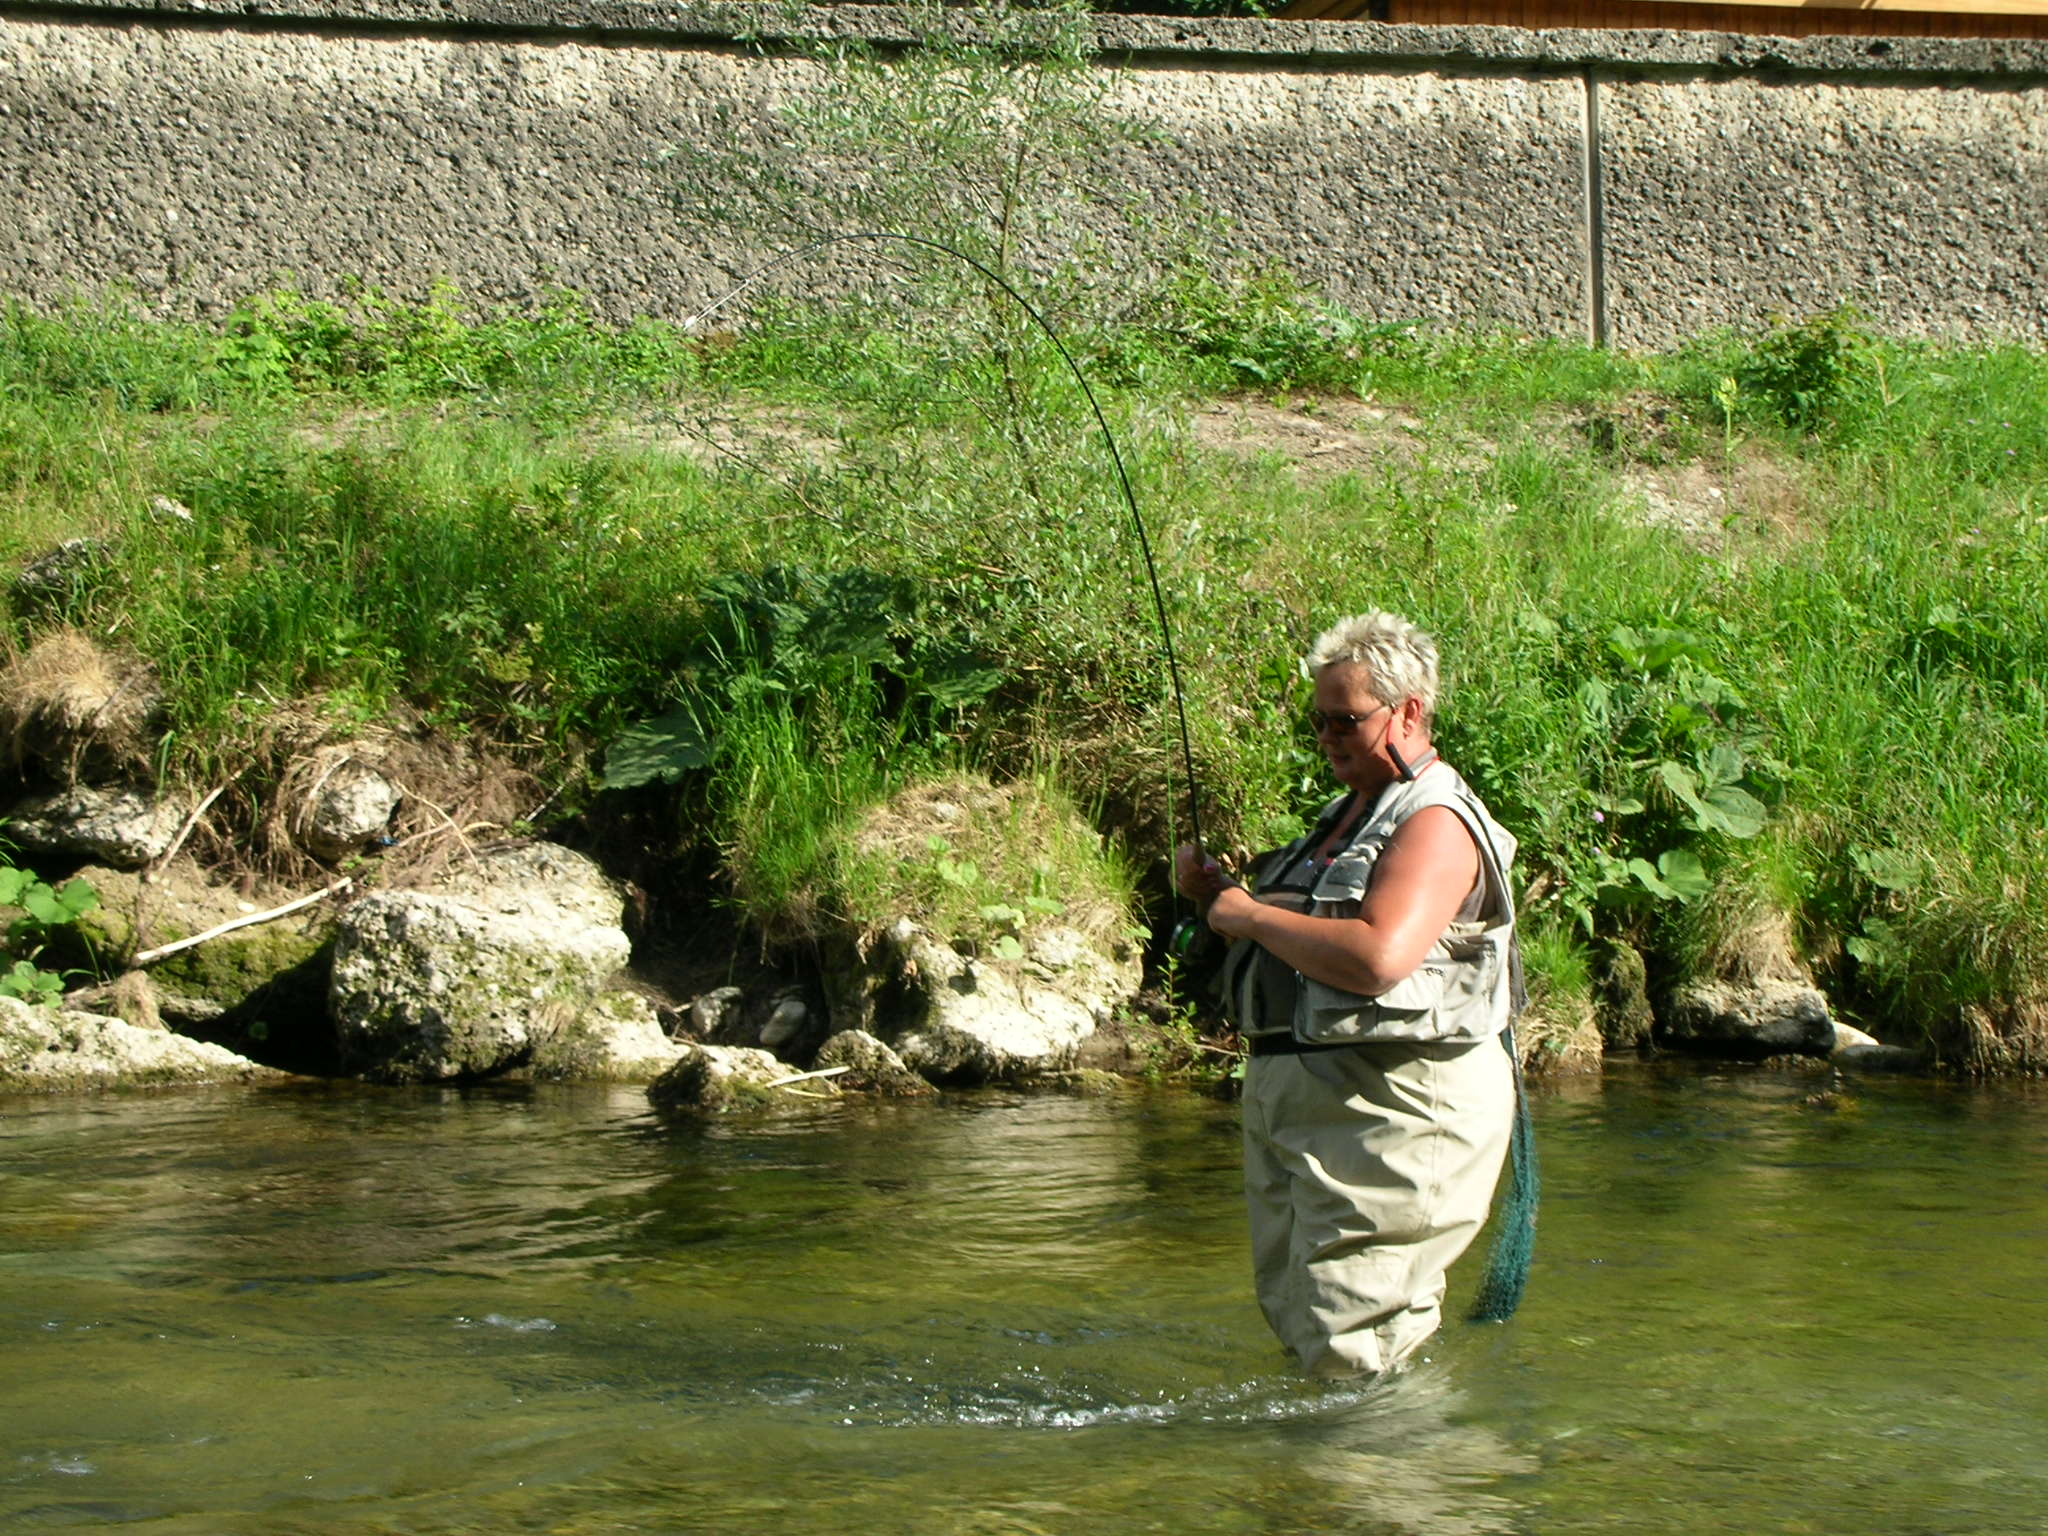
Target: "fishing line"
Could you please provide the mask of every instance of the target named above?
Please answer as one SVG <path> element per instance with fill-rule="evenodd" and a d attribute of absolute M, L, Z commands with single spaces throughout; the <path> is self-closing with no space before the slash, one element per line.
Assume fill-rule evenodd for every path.
<path fill-rule="evenodd" d="M 1129 512 L 1145 568 L 1164 650 L 1187 788 L 1187 815 L 1196 856 L 1201 859 L 1205 845 L 1201 829 L 1195 771 L 1181 677 L 1160 581 L 1146 526 L 1111 426 L 1082 369 L 1052 325 L 1010 282 L 974 257 L 929 237 L 886 231 L 861 231 L 822 238 L 767 263 L 682 323 L 689 331 L 784 267 L 842 244 L 895 242 L 936 252 L 962 262 L 1002 290 L 1047 337 L 1078 385 L 1091 410 L 1116 472 L 1116 481 Z"/>

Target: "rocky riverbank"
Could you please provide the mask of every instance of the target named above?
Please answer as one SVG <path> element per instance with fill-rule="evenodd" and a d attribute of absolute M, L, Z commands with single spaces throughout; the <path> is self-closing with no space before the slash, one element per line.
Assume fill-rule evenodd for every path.
<path fill-rule="evenodd" d="M 658 1103 L 723 1108 L 803 1082 L 803 1093 L 925 1094 L 940 1086 L 1039 1081 L 1091 1070 L 1155 1071 L 1191 1054 L 1186 1035 L 1152 1027 L 1134 1008 L 1143 984 L 1139 933 L 1128 910 L 1090 919 L 1055 900 L 980 915 L 1001 929 L 977 942 L 933 931 L 931 906 L 915 899 L 917 861 L 903 854 L 904 889 L 889 922 L 841 929 L 805 963 L 768 964 L 707 895 L 694 911 L 666 913 L 659 932 L 635 916 L 647 893 L 606 871 L 602 846 L 589 853 L 544 838 L 492 839 L 447 819 L 436 834 L 404 836 L 406 800 L 365 746 L 315 774 L 293 767 L 282 776 L 303 798 L 270 811 L 295 839 L 301 878 L 288 884 L 247 874 L 225 884 L 180 850 L 205 810 L 134 782 L 71 783 L 17 801 L 9 825 L 25 857 L 91 889 L 98 900 L 51 937 L 50 959 L 92 980 L 47 1009 L 15 1002 L 0 1023 L 0 1087 L 30 1090 L 252 1079 L 285 1072 L 396 1082 L 467 1082 L 498 1078 L 655 1083 Z M 1017 829 L 1052 811 L 1025 803 L 1025 790 L 966 780 L 899 799 L 850 835 L 919 847 L 971 816 Z M 1093 838 L 1084 826 L 1065 826 L 1057 836 Z"/>
<path fill-rule="evenodd" d="M 1235 1051 L 1225 1025 L 1200 1016 L 1204 950 L 1178 968 L 1176 1003 L 1145 972 L 1146 929 L 1128 894 L 1042 891 L 1046 849 L 1100 850 L 1101 838 L 1074 811 L 1027 780 L 1003 786 L 965 773 L 911 786 L 840 830 L 822 865 L 860 869 L 863 913 L 811 911 L 796 943 L 746 930 L 708 886 L 678 882 L 649 857 L 634 817 L 596 813 L 563 821 L 550 837 L 504 837 L 504 807 L 528 789 L 501 760 L 405 722 L 288 742 L 264 799 L 242 815 L 260 829 L 260 849 L 230 849 L 215 835 L 211 866 L 197 858 L 217 796 L 191 798 L 150 781 L 161 717 L 151 667 L 61 630 L 11 667 L 0 707 L 15 725 L 26 789 L 1 810 L 21 858 L 92 893 L 82 912 L 46 932 L 48 961 L 79 982 L 52 1007 L 10 1001 L 0 1020 L 0 1089 L 43 1091 L 258 1079 L 292 1073 L 398 1083 L 528 1080 L 645 1082 L 663 1108 L 714 1110 L 852 1092 L 918 1095 L 946 1087 L 1060 1081 L 1091 1072 L 1223 1079 Z M 1725 948 L 1711 973 L 1658 987 L 1629 948 L 1616 944 L 1593 1002 L 1552 994 L 1540 976 L 1519 1036 L 1533 1074 L 1597 1071 L 1605 1049 L 1673 1048 L 1750 1060 L 1784 1057 L 1883 1069 L 1915 1068 L 1923 1059 L 1840 1023 L 1783 932 L 1761 923 Z M 1003 868 L 1034 870 L 1028 895 L 1003 884 Z"/>
<path fill-rule="evenodd" d="M 1149 994 L 1133 915 L 1078 928 L 1052 901 L 1000 914 L 1005 930 L 977 943 L 932 929 L 909 855 L 893 921 L 843 933 L 795 963 L 767 964 L 709 901 L 655 933 L 632 934 L 638 888 L 608 872 L 602 856 L 543 839 L 477 840 L 451 822 L 431 860 L 391 852 L 402 795 L 365 762 L 346 761 L 317 780 L 305 803 L 277 813 L 304 833 L 305 880 L 220 883 L 180 850 L 198 809 L 132 784 L 72 784 L 15 805 L 10 825 L 28 857 L 57 863 L 100 898 L 60 940 L 59 956 L 95 979 L 42 1009 L 9 998 L 0 1014 L 0 1090 L 42 1092 L 333 1074 L 386 1082 L 464 1082 L 499 1079 L 644 1082 L 663 1109 L 711 1111 L 851 1093 L 919 1096 L 943 1087 L 1073 1080 L 1079 1074 L 1189 1072 L 1215 1081 L 1229 1061 L 1228 1040 Z M 1562 1017 L 1540 997 L 1523 1030 L 1524 1058 L 1535 1072 L 1598 1070 L 1602 1027 L 1622 1045 L 1660 1044 L 1749 1059 L 1781 1056 L 1876 1069 L 1917 1067 L 1921 1059 L 1837 1022 L 1812 982 L 1781 966 L 1753 963 L 1748 974 L 1680 987 L 1653 1002 L 1645 978 L 1612 977 L 1599 1017 Z M 900 851 L 973 814 L 1015 824 L 1014 791 L 967 783 L 897 801 L 889 834 Z"/>

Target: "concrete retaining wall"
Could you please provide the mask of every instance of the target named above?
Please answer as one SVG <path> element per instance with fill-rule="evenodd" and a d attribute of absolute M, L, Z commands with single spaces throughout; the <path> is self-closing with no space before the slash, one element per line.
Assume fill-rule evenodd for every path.
<path fill-rule="evenodd" d="M 1232 220 L 1241 243 L 1290 265 L 1335 298 L 1381 318 L 1435 317 L 1654 348 L 1713 324 L 1805 313 L 1847 297 L 1898 332 L 2048 340 L 2048 42 L 1810 39 L 1103 17 L 1099 27 L 1124 107 L 1163 130 L 1129 175 L 1161 201 L 1192 191 Z M 0 2 L 0 290 L 41 302 L 124 282 L 165 312 L 207 313 L 286 276 L 321 294 L 355 277 L 410 295 L 445 277 L 486 298 L 518 301 L 565 284 L 616 317 L 687 314 L 755 260 L 743 242 L 682 227 L 664 150 L 719 132 L 719 123 L 765 124 L 769 101 L 816 78 L 807 62 L 733 41 L 792 26 L 783 13 L 738 6 L 401 0 L 173 0 L 158 4 Z M 901 21 L 884 7 L 813 12 L 793 25 L 891 40 Z"/>

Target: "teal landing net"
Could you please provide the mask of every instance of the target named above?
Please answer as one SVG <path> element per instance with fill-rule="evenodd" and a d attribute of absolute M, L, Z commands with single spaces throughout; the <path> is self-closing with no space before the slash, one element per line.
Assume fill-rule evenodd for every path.
<path fill-rule="evenodd" d="M 1523 1297 L 1533 1258 L 1536 1219 L 1540 1195 L 1540 1176 L 1527 1093 L 1512 1026 L 1501 1037 L 1512 1061 L 1515 1087 L 1515 1112 L 1511 1134 L 1507 1188 L 1495 1214 L 1495 1233 L 1470 1319 L 1475 1322 L 1501 1322 L 1513 1315 Z"/>

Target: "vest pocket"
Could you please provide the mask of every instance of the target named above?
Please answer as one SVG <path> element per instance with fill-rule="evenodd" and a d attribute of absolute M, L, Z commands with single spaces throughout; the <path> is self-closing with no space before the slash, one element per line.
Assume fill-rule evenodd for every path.
<path fill-rule="evenodd" d="M 1334 860 L 1316 880 L 1314 887 L 1314 905 L 1319 913 L 1334 909 L 1344 915 L 1354 915 L 1361 905 L 1372 875 L 1373 867 L 1387 840 L 1384 836 L 1367 836 Z"/>
<path fill-rule="evenodd" d="M 1416 971 L 1375 999 L 1302 976 L 1295 1016 L 1297 1036 L 1307 1042 L 1322 1044 L 1352 1041 L 1455 1041 L 1481 1039 L 1497 1032 L 1505 1020 L 1496 1018 L 1495 997 L 1503 973 L 1505 944 L 1512 930 L 1502 926 L 1437 948 Z"/>
<path fill-rule="evenodd" d="M 1312 1043 L 1338 1043 L 1356 1040 L 1415 1040 L 1432 1038 L 1437 1005 L 1444 989 L 1445 973 L 1440 965 L 1429 962 L 1378 999 L 1354 993 L 1302 976 L 1296 1028 L 1297 1037 Z"/>

